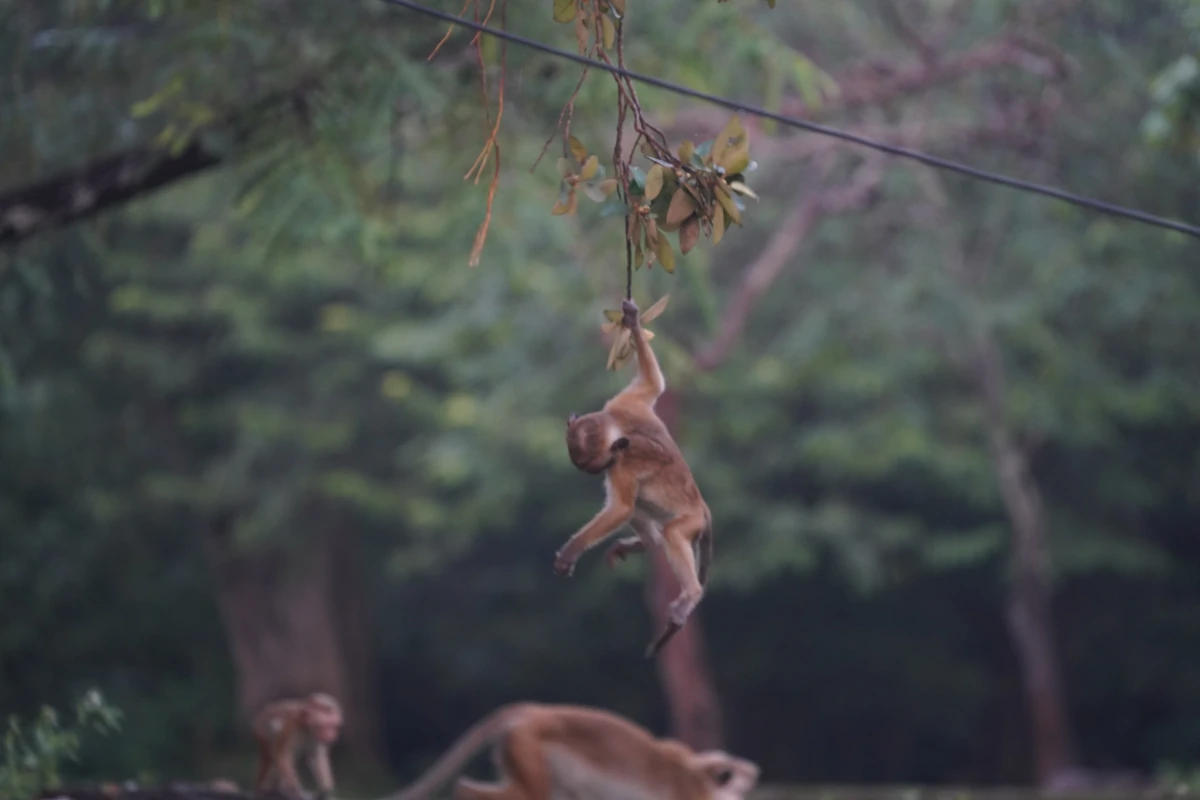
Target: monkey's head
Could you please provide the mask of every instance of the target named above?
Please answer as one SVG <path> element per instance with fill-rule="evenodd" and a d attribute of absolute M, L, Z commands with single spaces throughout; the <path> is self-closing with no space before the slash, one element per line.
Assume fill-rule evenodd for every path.
<path fill-rule="evenodd" d="M 338 739 L 343 722 L 343 718 L 340 704 L 330 695 L 319 692 L 309 696 L 304 710 L 304 721 L 313 738 L 330 745 Z"/>
<path fill-rule="evenodd" d="M 572 412 L 567 420 L 566 441 L 569 456 L 573 464 L 579 469 L 590 474 L 599 474 L 608 469 L 615 461 L 618 452 L 628 446 L 629 442 L 625 436 L 613 436 L 614 428 L 607 416 L 600 411 L 580 416 Z"/>

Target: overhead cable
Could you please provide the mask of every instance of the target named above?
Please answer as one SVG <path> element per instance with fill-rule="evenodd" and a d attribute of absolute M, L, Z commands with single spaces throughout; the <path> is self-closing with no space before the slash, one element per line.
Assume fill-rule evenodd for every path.
<path fill-rule="evenodd" d="M 935 168 L 951 171 L 973 178 L 1049 197 L 1111 216 L 1129 219 L 1200 238 L 1200 227 L 1135 209 L 1121 206 L 1056 188 L 981 169 L 912 149 L 886 143 L 846 131 L 686 87 L 669 81 L 596 60 L 501 29 L 495 28 L 409 0 L 381 0 L 387 3 L 487 34 L 594 69 L 611 73 L 683 96 L 687 96 L 736 111 L 775 121 L 784 125 L 839 139 L 895 156 L 911 159 Z"/>

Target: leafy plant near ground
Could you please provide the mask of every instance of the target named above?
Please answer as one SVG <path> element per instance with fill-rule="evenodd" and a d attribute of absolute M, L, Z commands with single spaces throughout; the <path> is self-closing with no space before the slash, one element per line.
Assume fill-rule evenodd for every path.
<path fill-rule="evenodd" d="M 65 761 L 79 761 L 82 732 L 91 731 L 104 735 L 119 729 L 122 714 L 119 709 L 108 704 L 98 690 L 91 689 L 76 702 L 74 723 L 68 726 L 60 724 L 58 712 L 50 706 L 43 706 L 38 716 L 24 727 L 14 714 L 7 718 L 3 740 L 3 761 L 0 765 L 0 800 L 23 800 L 61 785 L 61 771 Z"/>

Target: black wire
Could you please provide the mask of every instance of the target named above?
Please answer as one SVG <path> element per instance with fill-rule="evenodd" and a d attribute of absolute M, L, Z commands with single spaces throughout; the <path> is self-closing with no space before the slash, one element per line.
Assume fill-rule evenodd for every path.
<path fill-rule="evenodd" d="M 595 60 L 503 30 L 497 29 L 445 12 L 427 7 L 411 0 L 381 0 L 386 3 L 399 6 L 456 24 L 596 69 L 631 79 L 675 93 L 778 122 L 785 125 L 840 139 L 893 155 L 911 159 L 934 167 L 959 173 L 970 177 L 1053 198 L 1102 213 L 1126 218 L 1200 238 L 1200 227 L 1087 197 L 1059 189 L 991 172 L 914 150 L 877 141 L 842 130 L 770 111 L 763 108 L 738 102 Z"/>

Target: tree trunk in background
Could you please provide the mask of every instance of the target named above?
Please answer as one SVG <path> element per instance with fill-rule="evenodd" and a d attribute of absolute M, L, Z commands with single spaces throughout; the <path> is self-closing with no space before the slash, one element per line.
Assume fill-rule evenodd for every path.
<path fill-rule="evenodd" d="M 1004 418 L 1005 380 L 1003 364 L 996 343 L 985 335 L 978 350 L 978 377 L 986 414 L 989 442 L 999 485 L 1012 530 L 1012 577 L 1006 621 L 1020 668 L 1027 709 L 1031 720 L 1035 770 L 1038 782 L 1044 786 L 1074 768 L 1074 742 L 1067 711 L 1053 625 L 1044 511 L 1039 489 L 1031 473 L 1028 457 L 1007 430 Z"/>
<path fill-rule="evenodd" d="M 723 747 L 723 728 L 720 704 L 709 666 L 701 623 L 702 604 L 691 616 L 687 624 L 664 648 L 658 656 L 658 672 L 667 704 L 672 735 L 695 749 L 715 749 Z M 665 557 L 657 551 L 646 551 L 652 564 L 645 595 L 655 634 L 666 622 L 668 605 L 678 593 L 679 586 Z M 678 415 L 679 395 L 668 389 L 658 400 L 656 410 L 669 429 L 674 432 Z"/>
<path fill-rule="evenodd" d="M 358 535 L 344 523 L 332 528 L 337 534 L 325 538 L 325 545 L 332 570 L 334 613 L 341 644 L 340 649 L 345 672 L 350 678 L 343 701 L 347 722 L 347 742 L 360 759 L 375 762 L 382 761 L 382 722 L 379 711 L 377 665 L 371 632 L 369 605 L 362 566 Z"/>
<path fill-rule="evenodd" d="M 343 742 L 356 759 L 375 759 L 380 751 L 370 645 L 361 608 L 361 585 L 354 556 L 353 538 L 342 531 L 326 534 L 302 547 L 261 549 L 242 552 L 231 542 L 231 523 L 215 524 L 207 538 L 208 552 L 217 580 L 219 604 L 237 676 L 239 710 L 246 722 L 268 701 L 322 690 L 336 696 L 345 710 Z"/>

